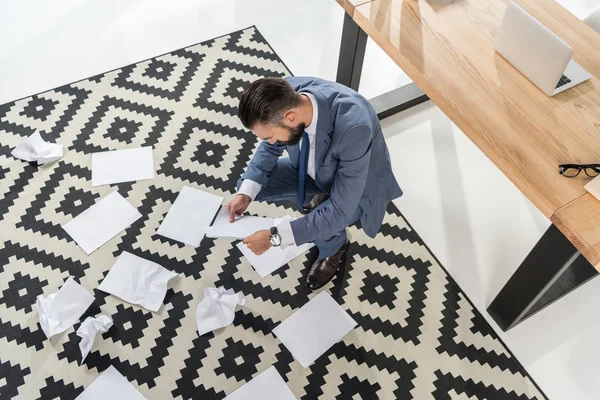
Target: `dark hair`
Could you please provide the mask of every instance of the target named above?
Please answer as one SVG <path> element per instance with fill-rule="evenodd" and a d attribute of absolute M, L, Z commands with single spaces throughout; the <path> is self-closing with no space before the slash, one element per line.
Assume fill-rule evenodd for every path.
<path fill-rule="evenodd" d="M 285 79 L 279 78 L 263 78 L 253 82 L 243 93 L 238 108 L 238 116 L 244 126 L 248 129 L 252 129 L 257 123 L 270 124 L 275 124 L 282 123 L 282 116 L 288 110 L 297 107 L 300 103 L 300 96 Z"/>

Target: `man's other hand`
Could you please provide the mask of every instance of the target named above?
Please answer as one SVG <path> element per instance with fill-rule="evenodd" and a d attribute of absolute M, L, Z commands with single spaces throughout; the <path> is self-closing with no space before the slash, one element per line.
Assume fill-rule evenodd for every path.
<path fill-rule="evenodd" d="M 246 210 L 252 201 L 250 197 L 244 194 L 237 194 L 226 206 L 229 210 L 229 221 L 231 224 L 234 220 L 236 215 L 242 215 Z"/>

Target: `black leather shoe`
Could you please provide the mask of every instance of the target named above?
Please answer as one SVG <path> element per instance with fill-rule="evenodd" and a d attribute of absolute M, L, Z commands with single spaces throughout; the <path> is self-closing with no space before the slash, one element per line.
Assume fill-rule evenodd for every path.
<path fill-rule="evenodd" d="M 324 202 L 330 198 L 330 196 L 325 194 L 319 194 L 315 196 L 314 196 L 310 203 L 303 208 L 302 213 L 306 215 L 307 214 L 308 214 L 314 209 Z"/>
<path fill-rule="evenodd" d="M 339 251 L 333 255 L 324 259 L 317 259 L 311 267 L 306 277 L 305 286 L 311 290 L 316 290 L 323 287 L 325 285 L 333 278 L 340 267 L 345 261 L 345 255 L 349 246 L 349 242 L 347 239 L 346 241 Z"/>

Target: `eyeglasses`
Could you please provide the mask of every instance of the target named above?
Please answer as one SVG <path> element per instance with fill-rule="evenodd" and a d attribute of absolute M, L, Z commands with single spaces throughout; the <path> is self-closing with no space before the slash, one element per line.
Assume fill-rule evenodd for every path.
<path fill-rule="evenodd" d="M 560 164 L 559 167 L 559 174 L 560 174 L 566 177 L 574 177 L 578 176 L 582 169 L 584 170 L 586 175 L 590 177 L 597 177 L 600 173 L 600 164 Z"/>

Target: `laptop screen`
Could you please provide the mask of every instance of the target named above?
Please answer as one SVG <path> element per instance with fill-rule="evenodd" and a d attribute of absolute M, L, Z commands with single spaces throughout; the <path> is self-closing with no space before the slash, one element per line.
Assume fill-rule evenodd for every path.
<path fill-rule="evenodd" d="M 552 94 L 573 54 L 573 48 L 515 3 L 511 1 L 508 6 L 495 41 L 495 50 L 532 82 L 548 95 Z"/>

